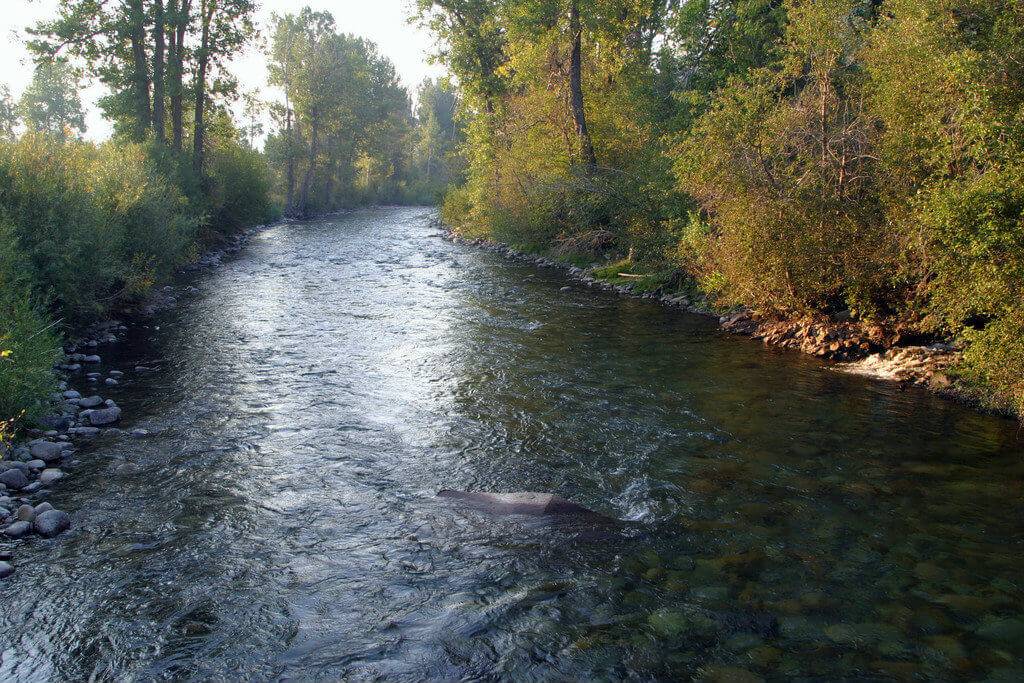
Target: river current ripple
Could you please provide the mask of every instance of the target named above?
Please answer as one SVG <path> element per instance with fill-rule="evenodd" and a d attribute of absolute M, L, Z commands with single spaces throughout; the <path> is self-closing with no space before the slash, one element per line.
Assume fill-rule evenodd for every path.
<path fill-rule="evenodd" d="M 916 391 L 837 373 L 816 361 L 721 334 L 712 322 L 642 301 L 566 285 L 559 271 L 538 270 L 442 239 L 429 208 L 377 208 L 317 221 L 275 226 L 257 234 L 240 255 L 187 281 L 199 291 L 102 353 L 106 368 L 127 370 L 125 383 L 106 392 L 125 409 L 125 427 L 152 431 L 150 439 L 106 439 L 82 448 L 50 500 L 73 514 L 73 529 L 56 541 L 33 540 L 17 550 L 18 572 L 0 586 L 0 678 L 7 680 L 456 680 L 877 679 L 1020 680 L 1024 653 L 1023 452 L 1016 426 Z M 433 497 L 439 489 L 554 491 L 622 522 L 602 530 L 519 517 L 496 517 Z"/>

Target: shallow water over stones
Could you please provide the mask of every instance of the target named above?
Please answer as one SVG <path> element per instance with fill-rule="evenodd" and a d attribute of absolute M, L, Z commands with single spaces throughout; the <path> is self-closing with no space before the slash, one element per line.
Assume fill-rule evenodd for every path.
<path fill-rule="evenodd" d="M 240 256 L 181 284 L 198 288 L 122 344 L 99 349 L 104 371 L 124 371 L 120 384 L 103 391 L 123 408 L 123 436 L 82 445 L 49 500 L 72 513 L 72 529 L 55 540 L 18 541 L 17 572 L 0 586 L 0 679 L 159 679 L 661 679 L 912 678 L 1021 680 L 1024 651 L 1024 450 L 1015 423 L 980 415 L 927 394 L 836 372 L 799 354 L 778 353 L 719 332 L 711 322 L 640 301 L 568 285 L 559 272 L 538 270 L 441 239 L 427 209 L 364 210 L 336 219 L 274 227 L 256 236 Z M 551 491 L 622 522 L 594 530 L 578 520 L 497 515 L 435 498 L 438 490 Z"/>

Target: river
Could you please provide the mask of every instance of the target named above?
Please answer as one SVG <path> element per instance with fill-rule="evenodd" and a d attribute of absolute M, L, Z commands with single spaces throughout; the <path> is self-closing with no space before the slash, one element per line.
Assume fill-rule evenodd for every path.
<path fill-rule="evenodd" d="M 126 382 L 103 393 L 125 408 L 125 429 L 146 428 L 149 439 L 107 438 L 81 448 L 50 501 L 73 514 L 73 530 L 52 541 L 34 539 L 16 551 L 17 573 L 0 586 L 0 678 L 7 680 L 442 680 L 465 679 L 576 680 L 927 678 L 962 680 L 1024 678 L 1024 521 L 1022 437 L 1015 422 L 980 414 L 920 391 L 840 373 L 813 359 L 722 334 L 711 321 L 638 300 L 568 284 L 559 271 L 537 269 L 443 239 L 428 208 L 382 208 L 265 229 L 224 265 L 187 279 L 199 290 L 102 353 L 106 369 L 124 369 Z M 439 489 L 552 491 L 622 521 L 597 530 L 581 522 L 490 515 L 434 496 Z"/>

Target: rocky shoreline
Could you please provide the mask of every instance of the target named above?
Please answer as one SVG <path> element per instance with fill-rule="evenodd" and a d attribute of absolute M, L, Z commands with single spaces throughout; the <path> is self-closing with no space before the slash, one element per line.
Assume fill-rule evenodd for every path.
<path fill-rule="evenodd" d="M 482 238 L 470 239 L 459 236 L 447 226 L 440 224 L 445 238 L 453 242 L 491 251 L 510 259 L 565 271 L 570 278 L 587 286 L 638 298 L 656 300 L 664 305 L 716 319 L 724 331 L 763 340 L 764 345 L 802 352 L 832 362 L 835 370 L 896 382 L 903 386 L 918 386 L 979 409 L 1015 417 L 1005 412 L 992 411 L 981 404 L 971 390 L 959 383 L 949 371 L 960 358 L 960 350 L 950 343 L 919 344 L 876 326 L 864 325 L 853 321 L 826 317 L 785 320 L 763 316 L 746 309 L 723 312 L 717 309 L 702 295 L 649 292 L 638 292 L 628 284 L 614 284 L 594 276 L 593 269 L 583 268 L 544 256 L 522 252 L 503 244 Z"/>
<path fill-rule="evenodd" d="M 60 377 L 59 390 L 53 397 L 54 412 L 40 420 L 41 429 L 26 430 L 28 440 L 5 447 L 0 444 L 0 580 L 14 574 L 14 549 L 34 535 L 52 539 L 72 527 L 70 513 L 55 509 L 46 499 L 58 482 L 73 472 L 77 462 L 74 457 L 80 447 L 102 438 L 144 438 L 150 435 L 144 428 L 125 431 L 118 427 L 123 416 L 122 410 L 114 400 L 100 396 L 101 387 L 112 387 L 150 371 L 149 367 L 137 366 L 132 369 L 105 369 L 97 349 L 118 343 L 128 331 L 127 325 L 119 320 L 108 320 L 90 326 L 80 336 L 65 343 L 63 361 L 54 368 Z M 181 295 L 198 292 L 194 287 L 167 285 L 155 291 L 141 303 L 121 312 L 127 320 L 143 320 L 176 305 Z M 179 274 L 218 266 L 226 256 L 237 253 L 255 233 L 272 226 L 262 225 L 240 232 L 220 245 L 205 252 L 197 261 L 182 268 Z"/>

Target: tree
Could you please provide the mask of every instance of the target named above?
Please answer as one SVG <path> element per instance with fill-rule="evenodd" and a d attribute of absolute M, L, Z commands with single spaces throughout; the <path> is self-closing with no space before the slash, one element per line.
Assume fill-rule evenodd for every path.
<path fill-rule="evenodd" d="M 67 62 L 51 61 L 39 63 L 36 67 L 32 82 L 26 89 L 18 103 L 18 112 L 29 129 L 62 137 L 82 134 L 85 129 L 85 120 L 81 101 L 78 93 L 79 87 L 77 75 Z"/>
<path fill-rule="evenodd" d="M 426 78 L 421 84 L 417 92 L 415 153 L 418 179 L 423 186 L 422 192 L 428 197 L 438 197 L 455 180 L 461 170 L 458 148 L 464 137 L 462 127 L 457 120 L 458 102 L 457 93 L 449 83 Z"/>
<path fill-rule="evenodd" d="M 15 105 L 11 98 L 9 87 L 5 84 L 0 84 L 0 139 L 8 139 L 13 137 L 18 119 Z"/>
<path fill-rule="evenodd" d="M 193 144 L 193 168 L 198 172 L 202 170 L 204 162 L 205 116 L 209 103 L 210 87 L 209 76 L 216 71 L 222 71 L 227 61 L 239 51 L 255 34 L 252 16 L 255 10 L 255 2 L 251 0 L 200 0 L 199 12 L 200 30 L 199 48 L 196 52 L 196 75 L 193 89 L 195 98 Z M 223 90 L 234 93 L 234 82 L 228 83 L 222 78 L 217 85 Z"/>
<path fill-rule="evenodd" d="M 29 30 L 35 37 L 28 46 L 43 60 L 65 57 L 80 60 L 110 89 L 110 95 L 101 99 L 100 106 L 115 125 L 115 131 L 139 142 L 151 136 L 162 144 L 166 141 L 166 110 L 170 104 L 171 146 L 180 151 L 184 147 L 186 98 L 192 95 L 192 166 L 198 171 L 203 168 L 205 149 L 205 119 L 213 97 L 234 95 L 234 83 L 223 67 L 255 33 L 252 21 L 256 3 L 248 0 L 59 0 L 58 16 Z M 185 77 L 192 72 L 192 84 L 186 88 Z"/>
<path fill-rule="evenodd" d="M 418 20 L 432 30 L 442 40 L 442 46 L 436 58 L 444 62 L 460 82 L 463 93 L 486 112 L 493 113 L 498 98 L 505 92 L 507 77 L 500 72 L 507 61 L 507 29 L 500 18 L 501 0 L 417 0 Z"/>
<path fill-rule="evenodd" d="M 286 210 L 299 216 L 333 207 L 358 195 L 394 198 L 403 192 L 408 170 L 408 138 L 413 124 L 408 95 L 398 83 L 393 64 L 379 55 L 373 43 L 337 32 L 332 15 L 305 9 L 297 14 L 274 17 L 269 56 L 270 83 L 282 89 L 285 102 L 275 109 L 278 131 L 267 139 L 268 156 L 282 173 Z"/>

